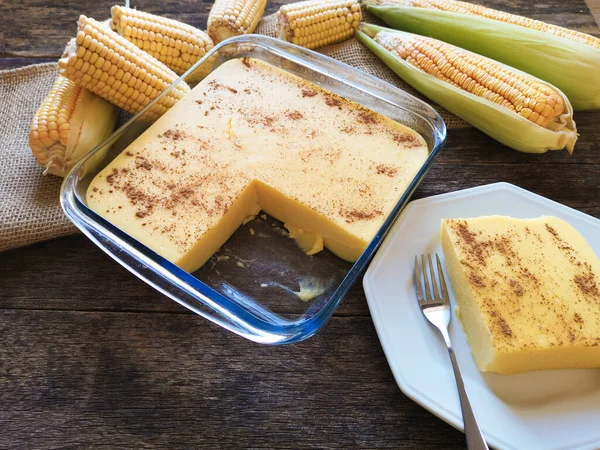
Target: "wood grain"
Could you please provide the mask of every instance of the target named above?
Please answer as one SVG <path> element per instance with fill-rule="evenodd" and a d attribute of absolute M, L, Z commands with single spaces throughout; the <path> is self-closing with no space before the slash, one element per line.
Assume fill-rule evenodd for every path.
<path fill-rule="evenodd" d="M 51 2 L 47 0 L 2 0 L 3 11 L 8 17 L 21 18 L 14 21 L 11 26 L 0 29 L 0 56 L 25 57 L 59 57 L 70 39 L 74 36 L 77 30 L 77 20 L 81 14 L 99 20 L 110 18 L 110 9 L 112 5 L 124 3 L 110 0 L 83 1 L 75 0 L 66 0 L 59 2 Z M 133 0 L 131 6 L 147 12 L 173 18 L 201 29 L 206 29 L 206 21 L 212 2 L 192 0 L 185 1 L 169 0 L 165 1 Z M 267 14 L 275 12 L 285 1 L 276 0 L 268 2 Z"/>
<path fill-rule="evenodd" d="M 38 58 L 30 57 L 0 57 L 0 70 L 5 70 L 14 69 L 34 64 L 38 64 L 52 62 L 56 61 L 55 57 L 46 58 L 42 57 Z"/>
<path fill-rule="evenodd" d="M 191 313 L 186 309 L 162 295 L 132 275 L 97 248 L 91 241 L 81 235 L 75 235 L 5 252 L 0 259 L 0 309 L 96 311 Z M 368 317 L 369 313 L 359 281 L 335 313 L 343 317 L 354 316 Z M 291 311 L 295 310 L 294 305 L 304 308 L 304 304 L 297 299 L 286 310 Z M 83 262 L 85 270 L 78 268 Z M 80 258 L 85 254 L 85 261 Z M 54 278 L 53 282 L 47 281 Z"/>
<path fill-rule="evenodd" d="M 318 338 L 295 345 L 279 347 L 258 346 L 228 333 L 192 315 L 94 312 L 0 310 L 0 342 L 4 343 L 0 356 L 0 448 L 58 448 L 66 445 L 105 448 L 300 448 L 389 448 L 456 449 L 464 447 L 464 437 L 401 394 L 388 369 L 369 318 L 337 318 L 329 323 Z"/>
<path fill-rule="evenodd" d="M 359 280 L 320 334 L 301 344 L 273 348 L 250 343 L 207 322 L 151 289 L 115 263 L 82 235 L 75 235 L 0 254 L 0 448 L 340 448 L 465 449 L 464 436 L 423 409 L 399 392 L 378 341 Z M 558 151 L 542 155 L 528 155 L 509 150 L 474 129 L 450 130 L 447 146 L 415 194 L 417 198 L 498 181 L 507 181 L 600 218 L 600 147 L 599 111 L 575 114 L 580 137 L 573 155 Z M 79 13 L 99 19 L 107 18 L 113 2 L 102 0 L 91 1 L 3 0 L 0 4 L 8 21 L 0 29 L 0 70 L 57 59 L 74 31 Z M 598 28 L 584 0 L 508 0 L 485 0 L 487 5 L 598 35 Z M 204 28 L 211 2 L 194 0 L 133 1 L 132 6 Z M 276 11 L 284 1 L 270 1 L 267 13 Z M 587 0 L 593 9 L 600 7 L 599 0 Z"/>

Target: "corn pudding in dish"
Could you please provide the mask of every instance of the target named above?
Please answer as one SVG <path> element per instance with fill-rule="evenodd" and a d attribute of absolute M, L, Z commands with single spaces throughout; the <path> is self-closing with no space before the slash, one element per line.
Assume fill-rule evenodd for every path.
<path fill-rule="evenodd" d="M 283 222 L 304 251 L 312 255 L 325 248 L 348 261 L 356 260 L 379 229 L 427 158 L 429 151 L 424 139 L 413 130 L 309 82 L 257 59 L 241 58 L 222 64 L 140 136 L 92 180 L 87 192 L 87 205 L 99 215 L 185 270 L 194 271 L 204 264 L 245 220 L 262 210 Z"/>
<path fill-rule="evenodd" d="M 442 221 L 441 240 L 446 264 L 456 298 L 459 316 L 475 361 L 480 370 L 509 374 L 544 369 L 600 367 L 600 260 L 581 234 L 569 224 L 555 217 L 543 217 L 532 219 L 517 219 L 501 216 L 490 216 L 468 219 L 446 219 Z"/>

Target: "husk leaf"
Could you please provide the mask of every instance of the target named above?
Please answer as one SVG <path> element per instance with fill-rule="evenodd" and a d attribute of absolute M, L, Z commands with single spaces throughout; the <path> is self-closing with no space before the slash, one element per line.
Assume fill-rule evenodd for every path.
<path fill-rule="evenodd" d="M 86 89 L 82 89 L 70 121 L 70 130 L 65 151 L 64 164 L 64 172 L 61 176 L 65 176 L 76 163 L 99 144 L 107 138 L 114 130 L 117 118 L 117 108 L 106 100 L 94 94 Z"/>
<path fill-rule="evenodd" d="M 600 50 L 576 41 L 520 26 L 483 17 L 438 10 L 403 6 L 367 0 L 362 2 L 367 6 L 367 10 L 384 20 L 386 24 L 393 28 L 435 38 L 501 62 L 535 76 L 557 87 L 565 93 L 575 110 L 587 110 L 600 108 Z"/>

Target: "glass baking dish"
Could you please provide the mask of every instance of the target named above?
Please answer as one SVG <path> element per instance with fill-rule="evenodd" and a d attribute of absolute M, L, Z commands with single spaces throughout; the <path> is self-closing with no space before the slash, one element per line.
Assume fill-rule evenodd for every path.
<path fill-rule="evenodd" d="M 408 94 L 374 77 L 321 54 L 265 36 L 245 35 L 227 40 L 217 46 L 169 88 L 182 81 L 189 74 L 207 73 L 229 59 L 244 57 L 258 58 L 382 114 L 419 132 L 427 142 L 430 152 L 428 158 L 367 248 L 354 264 L 343 261 L 326 250 L 312 256 L 306 256 L 286 234 L 282 224 L 263 214 L 241 226 L 220 250 L 197 272 L 187 273 L 96 214 L 86 206 L 86 190 L 94 176 L 151 124 L 144 118 L 159 98 L 128 121 L 74 167 L 63 183 L 60 202 L 66 214 L 76 226 L 110 256 L 134 274 L 176 302 L 232 332 L 256 342 L 274 344 L 298 342 L 315 334 L 328 320 L 358 276 L 366 267 L 397 217 L 445 144 L 446 130 L 444 122 L 432 107 Z"/>

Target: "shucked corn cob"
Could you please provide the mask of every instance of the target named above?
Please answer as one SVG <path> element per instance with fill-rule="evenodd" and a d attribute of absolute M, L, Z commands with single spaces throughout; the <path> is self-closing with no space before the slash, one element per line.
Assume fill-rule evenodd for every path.
<path fill-rule="evenodd" d="M 311 49 L 317 48 L 346 40 L 355 34 L 361 19 L 361 12 L 358 0 L 311 0 L 302 2 L 285 5 L 280 8 L 278 15 L 278 38 Z"/>
<path fill-rule="evenodd" d="M 161 93 L 177 79 L 177 75 L 163 64 L 127 40 L 95 20 L 82 16 L 79 20 L 77 37 L 68 45 L 64 55 L 59 61 L 59 73 L 127 111 L 136 114 Z M 180 82 L 147 113 L 147 120 L 153 120 L 161 115 L 190 90 L 186 83 Z"/>
<path fill-rule="evenodd" d="M 451 0 L 378 0 L 373 3 L 378 3 L 383 4 L 387 3 L 396 4 L 403 6 L 421 8 L 426 8 L 471 15 L 479 16 L 528 28 L 551 34 L 585 44 L 595 48 L 600 48 L 600 39 L 585 33 L 579 32 L 555 25 L 517 15 L 512 14 L 490 8 L 461 1 Z"/>
<path fill-rule="evenodd" d="M 358 35 L 359 39 L 373 51 L 393 70 L 416 89 L 443 107 L 469 122 L 492 137 L 510 147 L 524 152 L 542 152 L 549 150 L 566 148 L 572 152 L 577 136 L 570 103 L 561 91 L 547 83 L 494 61 L 434 39 L 371 25 L 364 25 Z"/>
<path fill-rule="evenodd" d="M 589 35 L 539 21 L 498 11 L 469 3 L 450 0 L 362 0 L 368 10 L 384 20 L 391 27 L 435 38 L 489 57 L 529 73 L 554 85 L 565 93 L 576 110 L 600 108 L 600 39 Z"/>
<path fill-rule="evenodd" d="M 65 176 L 75 163 L 107 137 L 114 130 L 117 114 L 116 108 L 108 102 L 83 88 L 65 77 L 59 75 L 56 79 L 49 94 L 40 106 L 35 114 L 30 128 L 29 139 L 29 144 L 35 157 L 41 165 L 45 167 L 45 172 L 60 176 Z"/>
<path fill-rule="evenodd" d="M 252 33 L 258 24 L 264 12 L 266 5 L 266 0 L 216 0 L 209 13 L 207 29 L 209 35 L 215 44 L 232 37 L 244 34 Z"/>
<path fill-rule="evenodd" d="M 167 66 L 177 74 L 181 75 L 213 48 L 213 42 L 207 34 L 189 25 L 173 20 L 121 6 L 112 6 L 111 11 L 112 21 L 110 25 L 113 30 Z"/>

